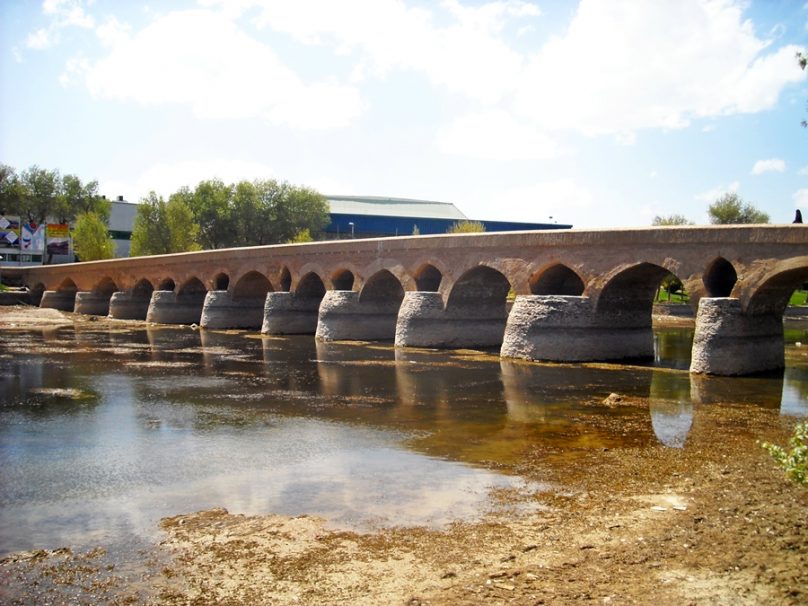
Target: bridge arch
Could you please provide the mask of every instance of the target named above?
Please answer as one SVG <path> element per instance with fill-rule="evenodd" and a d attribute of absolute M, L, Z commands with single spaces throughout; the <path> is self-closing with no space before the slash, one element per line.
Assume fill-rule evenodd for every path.
<path fill-rule="evenodd" d="M 599 311 L 639 310 L 647 308 L 649 316 L 655 295 L 663 279 L 673 273 L 668 269 L 657 264 L 646 262 L 642 262 L 628 267 L 622 267 L 609 274 L 604 286 L 597 297 L 595 308 Z"/>
<path fill-rule="evenodd" d="M 110 296 L 119 289 L 115 282 L 108 276 L 106 276 L 95 285 L 92 289 L 93 293 L 101 294 L 105 296 Z"/>
<path fill-rule="evenodd" d="M 137 282 L 132 289 L 133 293 L 140 295 L 146 295 L 150 296 L 154 289 L 151 281 L 146 278 L 142 278 Z"/>
<path fill-rule="evenodd" d="M 360 303 L 373 302 L 397 302 L 399 305 L 404 296 L 404 289 L 398 278 L 386 269 L 382 269 L 374 274 L 366 281 L 361 290 L 359 296 Z"/>
<path fill-rule="evenodd" d="M 201 280 L 196 277 L 191 277 L 182 284 L 178 291 L 178 296 L 186 296 L 203 295 L 207 293 L 207 290 Z"/>
<path fill-rule="evenodd" d="M 214 276 L 212 285 L 214 290 L 221 291 L 226 291 L 229 287 L 230 277 L 227 273 L 223 272 L 219 272 Z"/>
<path fill-rule="evenodd" d="M 289 292 L 291 290 L 292 278 L 291 273 L 288 267 L 284 266 L 281 272 L 280 277 L 278 283 L 281 291 L 285 292 Z"/>
<path fill-rule="evenodd" d="M 580 296 L 583 294 L 585 286 L 583 281 L 579 275 L 566 265 L 559 263 L 555 263 L 536 272 L 529 278 L 529 285 L 531 294 L 538 295 L 557 295 Z"/>
<path fill-rule="evenodd" d="M 322 280 L 318 274 L 314 272 L 309 272 L 304 275 L 298 283 L 295 290 L 295 294 L 301 297 L 308 298 L 317 298 L 321 299 L 325 295 L 326 289 Z"/>
<path fill-rule="evenodd" d="M 173 278 L 166 278 L 158 282 L 158 286 L 157 290 L 162 291 L 174 291 L 176 288 L 176 284 Z"/>
<path fill-rule="evenodd" d="M 330 279 L 332 286 L 334 290 L 344 290 L 348 291 L 353 289 L 355 278 L 354 273 L 350 270 L 346 268 L 340 269 L 333 272 Z"/>
<path fill-rule="evenodd" d="M 232 295 L 234 299 L 253 298 L 251 299 L 265 298 L 267 293 L 273 290 L 271 283 L 264 275 L 256 271 L 249 271 L 238 280 L 233 288 Z"/>
<path fill-rule="evenodd" d="M 501 272 L 486 265 L 478 265 L 462 274 L 452 286 L 447 300 L 446 309 L 461 307 L 471 307 L 481 305 L 488 307 L 501 305 L 504 311 L 507 295 L 511 288 L 508 278 Z"/>
<path fill-rule="evenodd" d="M 780 317 L 787 306 L 793 292 L 808 281 L 808 257 L 796 259 L 780 264 L 772 271 L 765 275 L 759 284 L 750 293 L 746 302 L 745 311 L 750 315 L 775 314 Z"/>
<path fill-rule="evenodd" d="M 438 292 L 440 288 L 443 277 L 441 270 L 431 263 L 423 263 L 414 273 L 414 277 L 417 290 L 423 292 Z"/>
<path fill-rule="evenodd" d="M 703 283 L 708 297 L 730 297 L 737 280 L 737 273 L 733 265 L 726 259 L 722 257 L 718 257 L 709 264 L 703 276 Z"/>
<path fill-rule="evenodd" d="M 74 294 L 78 289 L 78 288 L 74 281 L 71 278 L 67 277 L 60 283 L 56 290 L 60 292 L 67 293 L 73 292 Z"/>

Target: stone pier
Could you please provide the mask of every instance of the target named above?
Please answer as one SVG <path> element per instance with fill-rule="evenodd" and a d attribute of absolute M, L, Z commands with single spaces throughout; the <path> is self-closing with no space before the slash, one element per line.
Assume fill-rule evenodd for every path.
<path fill-rule="evenodd" d="M 74 307 L 74 312 L 91 315 L 107 316 L 109 312 L 111 293 L 101 293 L 90 291 L 80 291 L 76 293 Z"/>
<path fill-rule="evenodd" d="M 450 309 L 445 309 L 440 292 L 406 292 L 397 319 L 395 342 L 397 346 L 410 347 L 443 348 L 487 347 L 501 346 L 507 314 L 504 303 L 491 305 L 481 300 L 477 306 L 468 305 L 456 306 Z"/>
<path fill-rule="evenodd" d="M 393 340 L 396 333 L 396 321 L 400 302 L 385 300 L 362 301 L 358 292 L 338 290 L 327 291 L 320 305 L 317 327 L 315 335 L 318 340 L 324 341 L 347 340 Z"/>
<path fill-rule="evenodd" d="M 264 297 L 241 297 L 235 298 L 227 291 L 209 291 L 205 297 L 200 320 L 200 326 L 204 328 L 215 329 L 245 328 L 250 329 L 259 329 L 262 325 L 264 314 Z"/>
<path fill-rule="evenodd" d="M 50 308 L 62 311 L 73 312 L 75 304 L 76 291 L 61 291 L 47 290 L 43 292 L 39 306 L 42 308 Z"/>
<path fill-rule="evenodd" d="M 115 319 L 138 320 L 145 320 L 147 316 L 150 304 L 151 297 L 151 293 L 138 291 L 119 291 L 112 294 L 109 303 L 109 317 Z"/>
<path fill-rule="evenodd" d="M 178 295 L 173 291 L 164 291 L 156 290 L 152 294 L 146 319 L 148 322 L 166 324 L 199 324 L 205 297 L 205 293 L 191 293 L 183 295 Z"/>
<path fill-rule="evenodd" d="M 263 320 L 261 333 L 272 335 L 299 334 L 315 334 L 317 329 L 319 309 L 322 297 L 308 297 L 289 292 L 268 292 L 265 300 Z"/>
<path fill-rule="evenodd" d="M 784 339 L 782 317 L 775 313 L 749 315 L 742 310 L 740 299 L 733 298 L 705 298 L 700 299 L 696 322 L 690 368 L 690 372 L 720 375 L 742 375 L 784 368 Z"/>
<path fill-rule="evenodd" d="M 650 305 L 647 310 L 629 307 L 605 311 L 595 311 L 589 297 L 554 295 L 517 296 L 508 319 L 501 351 L 502 357 L 564 362 L 612 360 L 653 357 L 653 342 Z"/>

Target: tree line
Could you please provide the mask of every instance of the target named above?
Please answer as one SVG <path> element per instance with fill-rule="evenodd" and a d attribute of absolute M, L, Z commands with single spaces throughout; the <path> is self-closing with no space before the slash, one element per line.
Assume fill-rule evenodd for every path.
<path fill-rule="evenodd" d="M 152 192 L 139 204 L 132 235 L 132 255 L 159 254 L 197 250 L 310 241 L 317 237 L 330 220 L 328 201 L 313 189 L 274 180 L 242 181 L 229 185 L 218 179 L 201 181 L 193 190 L 188 187 L 181 188 L 166 200 Z"/>
<path fill-rule="evenodd" d="M 315 239 L 329 222 L 329 207 L 325 197 L 310 188 L 272 180 L 241 181 L 231 185 L 214 178 L 200 182 L 195 188 L 182 187 L 165 199 L 152 192 L 138 203 L 131 241 L 131 256 L 162 254 L 196 250 L 308 241 Z M 75 224 L 72 235 L 76 256 L 85 261 L 114 257 L 114 246 L 108 230 L 112 202 L 98 194 L 98 181 L 82 182 L 76 175 L 62 175 L 57 171 L 33 166 L 19 173 L 10 166 L 0 164 L 0 214 L 19 216 L 26 222 L 39 224 L 51 221 Z"/>

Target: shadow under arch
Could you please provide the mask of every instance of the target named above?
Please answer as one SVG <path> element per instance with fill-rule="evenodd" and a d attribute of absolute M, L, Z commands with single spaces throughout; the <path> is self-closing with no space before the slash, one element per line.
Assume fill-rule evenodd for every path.
<path fill-rule="evenodd" d="M 714 298 L 721 297 L 729 297 L 737 281 L 737 273 L 734 267 L 729 261 L 722 257 L 718 257 L 711 262 L 704 273 L 702 280 L 708 297 Z"/>
<path fill-rule="evenodd" d="M 234 300 L 243 299 L 264 299 L 267 293 L 273 291 L 270 281 L 262 274 L 256 271 L 250 271 L 242 276 L 235 285 L 232 292 L 232 296 Z"/>
<path fill-rule="evenodd" d="M 355 280 L 354 273 L 347 269 L 341 269 L 334 272 L 331 277 L 331 282 L 334 290 L 347 291 L 352 290 Z"/>
<path fill-rule="evenodd" d="M 309 272 L 301 278 L 296 287 L 295 294 L 300 297 L 307 298 L 313 298 L 322 299 L 326 291 L 325 285 L 319 275 L 313 272 Z"/>
<path fill-rule="evenodd" d="M 214 277 L 213 282 L 213 289 L 221 291 L 227 290 L 229 286 L 230 278 L 228 274 L 224 272 L 220 272 Z"/>
<path fill-rule="evenodd" d="M 286 292 L 290 292 L 291 289 L 292 279 L 291 273 L 288 267 L 284 266 L 280 275 L 279 283 L 280 291 Z"/>
<path fill-rule="evenodd" d="M 166 278 L 158 283 L 158 286 L 156 290 L 161 291 L 173 291 L 176 289 L 176 285 L 175 281 L 171 278 Z"/>
<path fill-rule="evenodd" d="M 446 310 L 481 306 L 486 308 L 486 313 L 501 311 L 504 315 L 507 295 L 511 287 L 510 283 L 503 273 L 486 265 L 480 265 L 464 272 L 452 287 L 447 299 Z"/>
<path fill-rule="evenodd" d="M 415 273 L 414 276 L 417 290 L 421 292 L 438 292 L 443 278 L 443 275 L 439 269 L 430 263 L 422 265 Z"/>
<path fill-rule="evenodd" d="M 92 288 L 93 292 L 100 294 L 105 295 L 109 297 L 115 292 L 119 290 L 118 286 L 116 284 L 109 276 L 105 277 Z"/>
<path fill-rule="evenodd" d="M 385 269 L 377 272 L 368 279 L 363 286 L 360 292 L 359 299 L 360 303 L 372 303 L 377 304 L 394 303 L 396 307 L 396 313 L 399 305 L 404 296 L 404 289 L 399 280 L 389 271 Z"/>
<path fill-rule="evenodd" d="M 541 271 L 535 273 L 529 280 L 530 292 L 535 295 L 552 295 L 581 296 L 584 291 L 585 284 L 578 274 L 566 265 L 560 263 L 551 266 Z"/>

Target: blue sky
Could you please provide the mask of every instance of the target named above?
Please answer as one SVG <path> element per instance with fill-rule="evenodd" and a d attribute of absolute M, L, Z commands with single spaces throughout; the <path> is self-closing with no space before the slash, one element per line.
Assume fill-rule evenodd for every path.
<path fill-rule="evenodd" d="M 33 164 L 99 181 L 102 193 L 135 201 L 152 190 L 165 195 L 206 178 L 275 178 L 313 187 L 324 193 L 405 197 L 453 202 L 472 219 L 569 222 L 580 228 L 649 225 L 655 215 L 678 213 L 705 224 L 708 203 L 730 190 L 769 213 L 773 223 L 791 223 L 795 207 L 808 211 L 808 130 L 799 126 L 808 116 L 808 82 L 793 56 L 808 47 L 808 1 L 666 0 L 551 1 L 245 0 L 196 0 L 144 3 L 120 0 L 7 1 L 0 5 L 0 161 L 21 170 Z"/>

